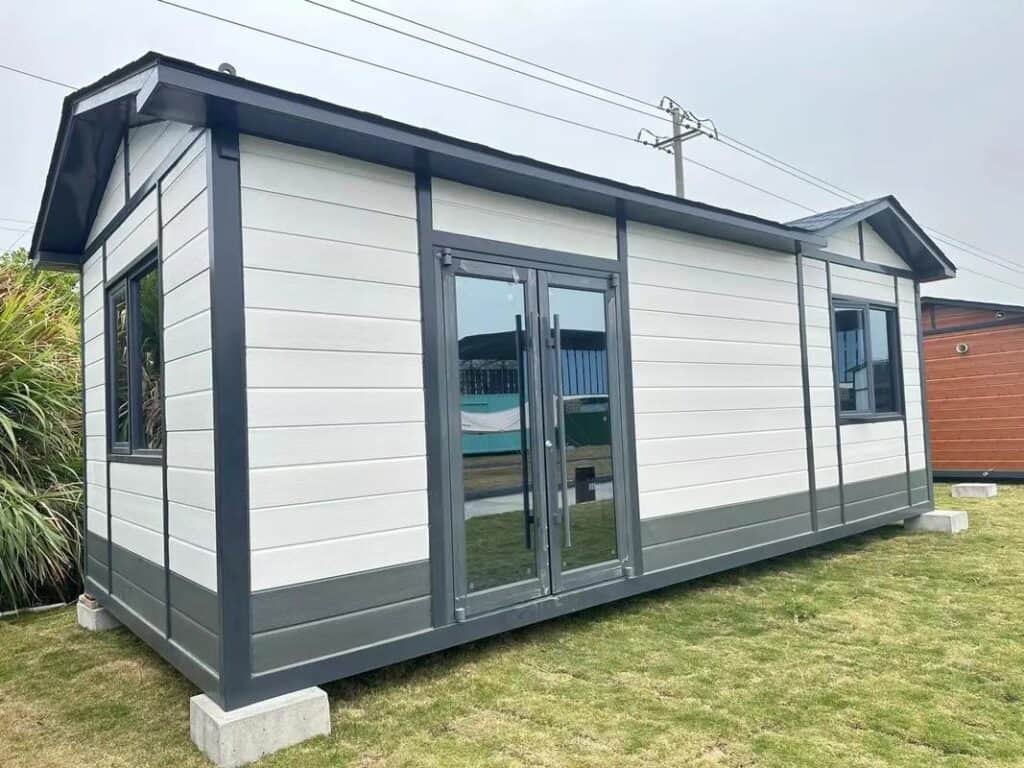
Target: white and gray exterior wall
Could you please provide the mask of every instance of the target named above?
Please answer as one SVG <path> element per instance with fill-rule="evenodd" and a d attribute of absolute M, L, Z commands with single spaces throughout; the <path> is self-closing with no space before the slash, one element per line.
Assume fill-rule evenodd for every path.
<path fill-rule="evenodd" d="M 920 274 L 865 222 L 825 239 L 780 228 L 790 246 L 766 245 L 631 217 L 623 203 L 611 215 L 560 202 L 445 177 L 420 160 L 408 167 L 247 133 L 228 121 L 211 125 L 161 121 L 128 130 L 114 161 L 81 260 L 87 478 L 87 589 L 226 709 L 579 609 L 852 534 L 917 514 L 932 507 L 921 388 L 917 294 Z M 626 567 L 616 579 L 466 619 L 456 613 L 444 363 L 441 274 L 451 248 L 534 269 L 548 267 L 605 276 L 619 289 L 615 306 L 623 394 L 617 433 L 624 465 Z M 161 279 L 166 447 L 157 457 L 130 458 L 110 452 L 108 288 L 155 250 Z M 838 297 L 894 308 L 898 314 L 901 402 L 895 418 L 852 421 L 839 412 L 833 358 L 832 304 Z"/>

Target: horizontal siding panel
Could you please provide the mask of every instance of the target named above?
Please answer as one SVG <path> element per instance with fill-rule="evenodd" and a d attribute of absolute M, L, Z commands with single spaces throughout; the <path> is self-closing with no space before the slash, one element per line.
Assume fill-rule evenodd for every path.
<path fill-rule="evenodd" d="M 215 496 L 214 473 L 206 470 L 195 470 L 168 466 L 167 473 L 168 498 L 169 502 L 175 502 L 211 510 L 215 509 Z"/>
<path fill-rule="evenodd" d="M 702 266 L 681 265 L 649 260 L 631 253 L 629 269 L 630 281 L 640 284 L 660 286 L 682 290 L 715 294 L 719 293 L 795 304 L 797 300 L 797 291 L 795 283 L 795 269 L 791 272 L 787 281 L 766 279 L 756 272 L 747 274 L 724 273 L 715 269 L 715 262 L 709 262 Z"/>
<path fill-rule="evenodd" d="M 115 519 L 122 519 L 161 534 L 163 530 L 163 499 L 116 490 L 112 488 L 110 492 L 110 499 L 111 513 Z"/>
<path fill-rule="evenodd" d="M 216 552 L 216 526 L 215 513 L 211 510 L 204 509 L 174 502 L 169 502 L 168 507 L 168 532 L 170 536 L 212 552 Z"/>
<path fill-rule="evenodd" d="M 288 426 L 309 426 L 339 424 L 377 424 L 393 422 L 422 422 L 424 418 L 424 404 L 422 392 L 414 389 L 250 389 L 248 393 L 248 423 L 250 428 Z"/>
<path fill-rule="evenodd" d="M 213 429 L 213 415 L 212 394 L 210 390 L 167 397 L 165 403 L 165 419 L 168 432 L 172 431 Z"/>
<path fill-rule="evenodd" d="M 165 388 L 167 397 L 208 390 L 212 389 L 212 358 L 209 350 L 178 359 L 169 361 L 165 364 Z"/>
<path fill-rule="evenodd" d="M 787 473 L 807 469 L 807 456 L 805 448 L 801 446 L 800 450 L 760 454 L 756 460 L 730 457 L 726 458 L 698 460 L 638 467 L 637 474 L 638 486 L 641 492 L 658 491 L 767 475 Z M 742 451 L 742 440 L 737 440 L 737 451 Z"/>
<path fill-rule="evenodd" d="M 104 303 L 104 290 L 101 288 L 94 288 L 87 293 L 84 297 L 82 311 L 84 316 L 89 317 L 100 311 L 103 307 Z"/>
<path fill-rule="evenodd" d="M 745 409 L 756 410 L 803 407 L 802 389 L 798 386 L 757 388 L 753 387 L 734 388 L 720 387 L 697 388 L 682 386 L 657 388 L 639 388 L 634 391 L 635 413 L 657 413 L 691 411 L 741 410 Z"/>
<path fill-rule="evenodd" d="M 640 489 L 640 518 L 645 518 L 749 501 L 754 501 L 775 496 L 808 491 L 808 474 L 806 470 L 787 474 L 741 479 L 676 489 L 646 492 Z"/>
<path fill-rule="evenodd" d="M 529 246 L 611 259 L 617 259 L 617 232 L 614 218 L 534 200 L 495 192 L 434 177 L 432 181 L 433 225 L 438 230 Z"/>
<path fill-rule="evenodd" d="M 164 296 L 164 326 L 169 327 L 202 311 L 210 308 L 210 286 L 208 270 L 204 270 L 191 279 L 176 287 Z"/>
<path fill-rule="evenodd" d="M 125 176 L 124 169 L 123 142 L 118 147 L 110 172 L 107 185 L 103 192 L 99 206 L 95 215 L 88 239 L 90 243 L 114 217 L 124 205 L 126 197 L 124 187 Z"/>
<path fill-rule="evenodd" d="M 172 538 L 168 543 L 168 549 L 170 569 L 174 572 L 212 591 L 217 591 L 217 578 L 216 557 L 215 553 L 205 549 L 199 548 L 181 540 Z"/>
<path fill-rule="evenodd" d="M 905 443 L 902 435 L 896 438 L 856 443 L 844 443 L 844 461 L 852 463 L 882 458 L 901 457 L 905 454 Z"/>
<path fill-rule="evenodd" d="M 787 303 L 740 297 L 723 294 L 701 293 L 687 291 L 656 285 L 644 285 L 636 282 L 630 278 L 630 304 L 635 310 L 674 311 L 685 308 L 687 313 L 711 317 L 719 317 L 760 322 L 789 323 L 796 325 L 798 321 L 798 308 L 796 303 Z M 821 325 L 827 325 L 827 320 Z"/>
<path fill-rule="evenodd" d="M 847 461 L 844 446 L 844 462 L 843 471 L 844 483 L 854 483 L 876 478 L 889 476 L 906 472 L 906 459 L 904 455 L 855 463 Z"/>
<path fill-rule="evenodd" d="M 164 538 L 162 534 L 115 517 L 111 518 L 111 529 L 112 541 L 119 546 L 162 567 L 164 562 L 164 549 L 163 544 Z"/>
<path fill-rule="evenodd" d="M 294 273 L 287 273 L 247 268 L 245 272 L 245 302 L 247 308 L 272 309 L 410 320 L 420 320 L 419 289 L 404 285 L 393 285 Z"/>
<path fill-rule="evenodd" d="M 277 466 L 331 463 L 416 456 L 425 456 L 425 427 L 423 423 L 393 423 L 361 425 L 323 426 L 249 429 L 249 466 L 254 469 Z"/>
<path fill-rule="evenodd" d="M 780 408 L 781 409 L 637 414 L 635 418 L 637 439 L 680 437 L 784 429 L 803 428 L 805 414 L 801 408 Z"/>
<path fill-rule="evenodd" d="M 343 387 L 368 388 L 384 384 L 392 388 L 422 388 L 422 365 L 420 357 L 413 355 L 377 354 L 331 351 L 248 349 L 247 354 L 247 378 L 249 387 Z"/>
<path fill-rule="evenodd" d="M 368 534 L 376 532 L 427 525 L 427 498 L 424 490 L 410 492 L 336 500 L 278 508 L 253 509 L 251 513 L 250 524 L 251 545 L 254 550 L 280 547 Z"/>
<path fill-rule="evenodd" d="M 403 354 L 420 354 L 422 348 L 421 327 L 418 321 L 381 319 L 370 317 L 359 317 L 250 309 L 246 313 L 246 334 L 248 346 L 253 348 L 308 349 L 351 351 L 389 352 Z"/>
<path fill-rule="evenodd" d="M 198 138 L 164 177 L 161 184 L 161 210 L 163 221 L 167 223 L 174 219 L 197 194 L 207 187 L 206 138 Z"/>
<path fill-rule="evenodd" d="M 710 387 L 731 387 L 739 385 L 776 387 L 793 386 L 802 386 L 802 375 L 800 366 L 773 365 L 674 363 L 634 361 L 633 368 L 634 386 L 639 387 L 671 387 L 684 383 L 691 386 Z"/>
<path fill-rule="evenodd" d="M 372 165 L 337 155 L 329 155 L 317 164 L 298 162 L 291 158 L 284 159 L 257 153 L 247 153 L 241 167 L 241 184 L 243 188 L 267 191 L 344 206 L 380 211 L 412 218 L 416 217 L 415 182 L 414 175 L 406 172 L 393 179 L 384 179 L 372 173 L 359 173 L 361 169 Z"/>
<path fill-rule="evenodd" d="M 163 281 L 163 290 L 166 295 L 209 268 L 210 261 L 209 254 L 209 242 L 204 231 L 177 250 L 173 255 L 167 256 L 165 250 L 162 275 Z"/>
<path fill-rule="evenodd" d="M 851 445 L 855 443 L 873 442 L 890 439 L 902 438 L 904 429 L 902 421 L 898 420 L 879 422 L 871 422 L 860 424 L 844 424 L 841 428 L 843 446 Z"/>
<path fill-rule="evenodd" d="M 212 431 L 189 431 L 187 432 L 168 432 L 167 437 L 167 446 L 166 450 L 168 466 L 172 466 L 180 468 L 214 470 L 214 436 Z"/>
<path fill-rule="evenodd" d="M 419 262 L 415 247 L 405 250 L 392 250 L 350 241 L 337 241 L 258 229 L 244 228 L 243 233 L 243 248 L 246 267 L 254 269 L 262 269 L 410 286 L 418 286 Z M 349 240 L 359 237 L 358 231 L 346 233 Z"/>
<path fill-rule="evenodd" d="M 207 198 L 208 194 L 205 190 L 189 201 L 184 209 L 164 225 L 162 243 L 164 258 L 168 260 L 174 258 L 183 247 L 206 232 L 209 222 L 209 207 Z"/>
<path fill-rule="evenodd" d="M 778 365 L 801 365 L 800 349 L 796 346 L 734 342 L 691 340 L 647 337 L 634 334 L 632 338 L 632 355 L 635 362 L 645 361 L 666 362 Z"/>
<path fill-rule="evenodd" d="M 205 310 L 170 327 L 165 327 L 164 336 L 164 358 L 167 362 L 211 349 L 211 322 L 209 310 Z"/>
<path fill-rule="evenodd" d="M 362 571 L 420 561 L 428 558 L 428 538 L 426 526 L 278 548 L 253 551 L 252 556 L 252 590 L 259 590 L 312 581 Z"/>
<path fill-rule="evenodd" d="M 271 140 L 251 135 L 241 135 L 240 140 L 240 150 L 247 155 L 281 159 L 299 165 L 325 168 L 340 173 L 375 181 L 410 187 L 414 186 L 414 175 L 410 172 L 329 152 Z"/>
<path fill-rule="evenodd" d="M 151 174 L 155 172 L 159 166 L 163 162 L 190 130 L 190 126 L 186 124 L 168 121 L 160 132 L 144 147 L 137 147 L 137 143 L 130 138 L 129 153 L 129 164 L 130 168 L 129 179 L 132 193 L 138 190 Z M 143 130 L 140 128 L 131 130 Z"/>
<path fill-rule="evenodd" d="M 800 429 L 690 437 L 678 437 L 656 440 L 638 440 L 636 446 L 636 458 L 638 465 L 667 464 L 673 462 L 743 456 L 789 450 L 803 449 L 805 444 L 805 432 Z"/>
<path fill-rule="evenodd" d="M 291 504 L 300 504 L 346 498 L 421 490 L 426 489 L 426 472 L 425 461 L 422 457 L 294 467 L 255 469 L 250 471 L 250 509 Z"/>
<path fill-rule="evenodd" d="M 357 234 L 363 244 L 396 250 L 416 251 L 418 242 L 415 220 L 390 214 L 347 207 L 251 189 L 242 189 L 242 214 L 244 226 L 334 240 L 348 240 Z"/>
<path fill-rule="evenodd" d="M 153 497 L 162 498 L 163 494 L 163 487 L 162 468 L 157 465 L 150 465 L 132 464 L 113 461 L 110 466 L 110 482 L 111 488 Z"/>
<path fill-rule="evenodd" d="M 630 311 L 631 329 L 634 338 L 644 336 L 715 341 L 727 341 L 760 344 L 799 345 L 799 334 L 797 325 L 788 323 L 769 323 L 721 317 L 712 317 L 665 310 L 639 310 L 634 307 Z M 826 341 L 828 333 L 823 331 Z"/>
<path fill-rule="evenodd" d="M 127 217 L 118 230 L 107 242 L 107 279 L 108 285 L 119 277 L 140 258 L 146 255 L 157 243 L 157 221 L 155 207 L 155 195 L 151 194 L 146 199 L 152 203 L 143 202 Z M 139 215 L 144 210 L 145 216 Z"/>

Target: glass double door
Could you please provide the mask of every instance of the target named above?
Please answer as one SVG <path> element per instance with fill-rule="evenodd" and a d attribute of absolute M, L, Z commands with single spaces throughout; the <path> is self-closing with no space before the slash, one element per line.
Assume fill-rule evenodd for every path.
<path fill-rule="evenodd" d="M 455 598 L 457 616 L 472 615 L 622 575 L 624 554 L 620 438 L 621 427 L 617 298 L 612 279 L 513 266 L 459 257 L 445 270 L 443 295 L 449 384 L 448 414 L 452 486 Z"/>

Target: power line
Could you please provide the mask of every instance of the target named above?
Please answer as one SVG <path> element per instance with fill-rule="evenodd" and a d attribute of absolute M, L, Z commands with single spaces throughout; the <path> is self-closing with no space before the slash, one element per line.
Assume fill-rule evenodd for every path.
<path fill-rule="evenodd" d="M 18 74 L 37 80 L 69 89 L 74 91 L 75 87 L 66 83 L 33 73 L 8 65 L 0 64 L 0 68 Z"/>
<path fill-rule="evenodd" d="M 649 109 L 659 109 L 657 104 L 545 65 L 515 55 L 377 6 L 363 0 L 348 0 L 354 4 L 417 27 L 536 68 L 563 78 L 633 102 Z M 303 0 L 309 4 L 481 62 L 649 117 L 671 121 L 666 117 L 565 85 L 501 63 L 352 13 L 316 0 Z M 850 203 L 862 202 L 864 198 L 832 182 L 723 132 L 719 132 L 719 136 L 725 146 L 770 166 L 816 188 Z M 946 243 L 1004 269 L 1019 271 L 1020 262 L 987 251 L 966 241 L 945 234 L 930 227 L 925 227 Z M 814 211 L 812 208 L 696 161 L 689 159 L 694 164 L 805 210 Z"/>

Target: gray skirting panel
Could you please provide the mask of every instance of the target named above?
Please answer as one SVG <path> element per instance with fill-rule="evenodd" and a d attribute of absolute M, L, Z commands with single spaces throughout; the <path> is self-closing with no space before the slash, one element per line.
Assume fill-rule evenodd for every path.
<path fill-rule="evenodd" d="M 429 562 L 423 561 L 259 592 L 252 594 L 251 614 L 253 627 L 252 649 L 254 672 L 259 673 L 325 656 L 423 630 L 431 626 Z"/>
<path fill-rule="evenodd" d="M 809 493 L 798 493 L 749 502 L 699 510 L 642 520 L 644 570 L 650 572 L 720 556 L 811 532 Z M 926 475 L 923 470 L 910 474 L 910 493 L 908 497 L 908 476 L 904 473 L 844 485 L 841 508 L 839 487 L 816 488 L 818 530 L 834 528 L 896 511 L 927 501 Z M 912 487 L 916 484 L 922 485 L 918 494 Z"/>
<path fill-rule="evenodd" d="M 218 649 L 220 629 L 218 599 L 216 593 L 173 572 L 167 575 L 162 567 L 116 544 L 111 545 L 112 562 L 112 595 L 140 621 L 144 622 L 157 634 L 170 641 L 210 669 L 217 670 L 219 654 Z M 106 559 L 107 541 L 89 533 L 88 547 L 87 588 L 92 592 L 106 593 L 107 567 L 99 558 Z M 167 632 L 168 610 L 164 595 L 168 585 L 170 590 L 170 632 Z"/>

